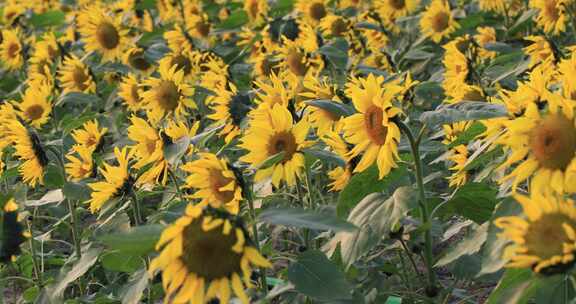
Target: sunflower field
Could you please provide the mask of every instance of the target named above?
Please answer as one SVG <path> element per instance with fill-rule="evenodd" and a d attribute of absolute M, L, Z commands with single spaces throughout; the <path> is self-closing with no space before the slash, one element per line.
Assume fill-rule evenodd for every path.
<path fill-rule="evenodd" d="M 345 304 L 478 303 L 576 303 L 576 0 L 1 0 L 0 11 L 0 303 L 108 304 L 327 303 Z"/>

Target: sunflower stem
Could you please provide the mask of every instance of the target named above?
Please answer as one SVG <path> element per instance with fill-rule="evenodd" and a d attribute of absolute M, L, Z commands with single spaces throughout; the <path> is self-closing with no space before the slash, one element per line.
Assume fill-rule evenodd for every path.
<path fill-rule="evenodd" d="M 36 279 L 36 283 L 39 289 L 43 288 L 42 275 L 38 266 L 38 262 L 36 259 L 36 251 L 33 242 L 34 238 L 32 232 L 32 226 L 31 221 L 33 220 L 28 220 L 27 223 L 28 232 L 30 236 L 29 238 L 29 242 L 31 257 L 33 268 L 35 275 Z"/>
<path fill-rule="evenodd" d="M 136 194 L 134 190 L 132 189 L 128 192 L 130 192 L 131 198 L 133 204 L 134 216 L 134 221 L 136 226 L 140 226 L 143 221 L 142 220 L 140 204 Z"/>
<path fill-rule="evenodd" d="M 73 241 L 77 257 L 77 259 L 81 259 L 81 251 L 80 240 L 78 234 L 78 230 L 76 212 L 76 207 L 74 203 L 70 199 L 66 199 L 68 208 L 70 215 L 70 223 Z"/>
<path fill-rule="evenodd" d="M 179 184 L 175 175 L 172 171 L 173 170 L 168 169 L 168 173 L 170 177 L 176 188 L 177 193 L 180 200 L 184 202 L 185 201 L 181 190 Z"/>
<path fill-rule="evenodd" d="M 258 230 L 256 218 L 256 214 L 253 201 L 252 185 L 244 185 L 245 189 L 245 194 L 247 203 L 249 207 L 250 215 L 252 222 L 252 226 L 254 242 L 256 248 L 260 253 L 260 248 Z M 262 291 L 265 293 L 267 292 L 267 282 L 266 275 L 264 267 L 259 267 L 259 274 Z"/>
<path fill-rule="evenodd" d="M 423 172 L 422 161 L 420 157 L 419 147 L 420 141 L 424 132 L 424 126 L 420 131 L 417 138 L 415 138 L 410 128 L 399 119 L 394 119 L 394 121 L 405 135 L 409 141 L 413 158 L 414 158 L 415 176 L 417 184 L 419 196 L 419 204 L 421 211 L 421 218 L 423 225 L 427 225 L 430 221 L 430 215 L 427 204 L 423 180 Z M 433 242 L 430 228 L 425 229 L 425 243 L 424 258 L 427 269 L 428 283 L 428 289 L 432 291 L 437 289 L 436 278 L 433 268 L 434 259 L 433 252 Z"/>

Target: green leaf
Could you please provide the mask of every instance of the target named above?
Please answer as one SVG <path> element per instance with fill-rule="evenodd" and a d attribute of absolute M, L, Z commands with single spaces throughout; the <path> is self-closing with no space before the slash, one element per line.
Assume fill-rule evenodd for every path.
<path fill-rule="evenodd" d="M 348 299 L 352 298 L 350 285 L 346 280 L 344 274 L 321 252 L 315 250 L 311 250 L 305 252 L 298 256 L 297 260 L 288 269 L 287 275 L 289 280 L 295 285 L 295 289 L 301 293 L 311 297 L 319 301 L 330 301 Z"/>
<path fill-rule="evenodd" d="M 77 92 L 70 92 L 64 95 L 63 95 L 56 101 L 55 106 L 62 106 L 64 103 L 74 105 L 84 105 L 84 106 L 93 104 L 101 102 L 101 98 L 95 95 Z"/>
<path fill-rule="evenodd" d="M 329 214 L 306 210 L 299 208 L 268 208 L 260 213 L 258 220 L 262 222 L 266 222 L 272 224 L 297 227 L 302 228 L 307 228 L 315 230 L 351 231 L 355 230 L 357 227 L 350 223 L 335 216 Z"/>
<path fill-rule="evenodd" d="M 106 269 L 111 271 L 132 273 L 144 265 L 142 258 L 136 255 L 132 255 L 121 252 L 114 251 L 112 252 L 104 253 L 101 257 L 102 266 Z"/>
<path fill-rule="evenodd" d="M 507 117 L 507 108 L 503 105 L 477 101 L 462 101 L 457 103 L 453 104 L 439 106 L 435 111 L 428 111 L 421 114 L 420 120 L 430 126 L 448 124 L 461 121 L 479 120 L 500 117 Z"/>
<path fill-rule="evenodd" d="M 466 145 L 472 140 L 484 132 L 485 132 L 486 128 L 481 122 L 474 122 L 465 131 L 460 133 L 455 140 L 448 145 L 447 148 L 450 149 L 462 144 Z"/>
<path fill-rule="evenodd" d="M 305 155 L 309 155 L 317 158 L 323 161 L 333 163 L 341 167 L 347 166 L 346 165 L 346 161 L 340 157 L 336 154 L 327 150 L 322 150 L 314 148 L 304 148 L 303 151 Z"/>
<path fill-rule="evenodd" d="M 190 137 L 185 136 L 175 142 L 164 146 L 163 150 L 164 156 L 166 160 L 170 165 L 176 166 L 180 161 L 181 157 L 185 154 L 188 149 L 190 145 Z"/>
<path fill-rule="evenodd" d="M 373 193 L 367 196 L 358 203 L 350 213 L 347 220 L 359 228 L 352 232 L 338 232 L 323 249 L 331 253 L 340 245 L 342 260 L 347 268 L 365 253 L 376 245 L 380 239 L 387 236 L 391 229 L 400 222 L 410 210 L 416 207 L 415 191 L 409 187 L 400 187 L 389 197 L 381 193 Z"/>
<path fill-rule="evenodd" d="M 538 10 L 534 8 L 524 11 L 523 13 L 516 21 L 508 30 L 508 36 L 513 36 L 517 33 L 521 31 L 531 22 L 538 12 Z"/>
<path fill-rule="evenodd" d="M 317 51 L 321 54 L 327 57 L 328 61 L 334 65 L 337 69 L 342 70 L 346 70 L 347 65 L 348 61 L 348 52 L 347 54 L 348 47 L 348 43 L 343 39 L 338 39 L 333 43 L 324 45 Z"/>
<path fill-rule="evenodd" d="M 434 267 L 441 267 L 449 264 L 453 262 L 466 255 L 472 255 L 478 253 L 481 249 L 486 240 L 489 223 L 485 223 L 480 226 L 476 228 L 472 235 L 460 241 L 455 245 L 451 244 L 444 254 L 444 256 L 437 261 Z"/>
<path fill-rule="evenodd" d="M 497 195 L 497 190 L 487 184 L 481 183 L 468 183 L 461 187 L 445 205 L 442 213 L 450 215 L 453 214 L 457 214 L 469 219 L 479 224 L 482 224 L 488 220 L 489 220 L 497 203 L 496 197 Z"/>
<path fill-rule="evenodd" d="M 346 187 L 341 192 L 338 199 L 337 212 L 338 216 L 342 218 L 346 217 L 349 211 L 353 208 L 367 195 L 376 192 L 380 192 L 385 190 L 395 182 L 407 176 L 407 170 L 405 165 L 399 165 L 399 167 L 392 170 L 389 175 L 378 181 L 378 174 L 379 172 L 377 166 L 373 165 L 364 171 L 353 176 Z"/>
<path fill-rule="evenodd" d="M 488 304 L 511 303 L 516 303 L 521 294 L 529 285 L 533 277 L 531 269 L 527 268 L 511 268 L 506 270 L 506 271 L 496 287 L 492 292 L 485 303 Z"/>
<path fill-rule="evenodd" d="M 61 299 L 65 290 L 68 285 L 76 280 L 86 273 L 97 261 L 99 256 L 102 251 L 102 248 L 94 247 L 87 245 L 82 250 L 82 257 L 74 262 L 70 267 L 65 267 L 61 269 L 61 273 L 58 279 L 54 283 L 47 287 L 51 299 Z M 72 256 L 71 259 L 76 259 L 76 256 Z M 52 301 L 55 303 L 59 301 Z"/>
<path fill-rule="evenodd" d="M 285 153 L 286 152 L 282 151 L 269 157 L 257 166 L 257 169 L 260 170 L 266 169 L 271 167 L 277 164 L 282 161 L 285 157 Z"/>
<path fill-rule="evenodd" d="M 221 22 L 221 23 L 215 26 L 219 30 L 234 30 L 239 28 L 243 25 L 247 23 L 249 19 L 247 13 L 243 10 L 238 10 L 227 18 L 227 19 Z"/>
<path fill-rule="evenodd" d="M 98 238 L 98 240 L 104 243 L 107 247 L 126 253 L 137 255 L 143 255 L 152 252 L 156 243 L 159 239 L 164 226 L 157 224 L 152 225 L 149 225 L 134 227 L 128 231 L 119 233 L 103 235 Z"/>
<path fill-rule="evenodd" d="M 91 189 L 86 185 L 82 183 L 70 182 L 66 182 L 63 187 L 62 191 L 64 195 L 67 199 L 74 200 L 81 202 L 88 200 L 90 197 Z"/>
<path fill-rule="evenodd" d="M 137 272 L 133 274 L 127 284 L 123 288 L 121 292 L 122 304 L 139 304 L 143 293 L 146 288 L 148 284 L 148 274 L 146 269 L 142 269 Z"/>
<path fill-rule="evenodd" d="M 32 207 L 36 207 L 43 206 L 48 204 L 59 203 L 63 201 L 64 199 L 63 193 L 61 189 L 57 189 L 49 191 L 39 199 L 37 200 L 30 200 L 26 201 L 26 206 Z"/>
<path fill-rule="evenodd" d="M 307 101 L 306 104 L 322 109 L 332 114 L 337 118 L 346 117 L 351 115 L 355 112 L 350 106 L 330 100 L 322 99 L 317 99 L 315 100 Z"/>
<path fill-rule="evenodd" d="M 48 11 L 44 13 L 32 15 L 29 21 L 29 23 L 35 27 L 39 27 L 58 26 L 65 24 L 65 13 L 59 10 L 55 10 L 53 11 Z"/>
<path fill-rule="evenodd" d="M 44 183 L 46 187 L 53 188 L 60 188 L 64 185 L 65 179 L 62 173 L 62 169 L 56 165 L 50 164 L 46 169 L 45 173 L 44 174 Z"/>

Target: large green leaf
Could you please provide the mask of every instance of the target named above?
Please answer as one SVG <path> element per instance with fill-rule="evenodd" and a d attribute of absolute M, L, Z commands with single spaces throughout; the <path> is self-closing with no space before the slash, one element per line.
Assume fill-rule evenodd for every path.
<path fill-rule="evenodd" d="M 490 295 L 485 303 L 488 304 L 513 303 L 517 303 L 521 294 L 529 285 L 532 278 L 532 271 L 526 268 L 516 269 L 507 269 L 504 275 Z"/>
<path fill-rule="evenodd" d="M 424 112 L 420 117 L 420 120 L 431 126 L 447 124 L 462 121 L 478 120 L 501 117 L 507 117 L 507 109 L 503 105 L 477 101 L 463 101 L 453 104 L 439 106 L 436 110 Z"/>
<path fill-rule="evenodd" d="M 164 146 L 163 150 L 165 159 L 172 165 L 175 166 L 180 162 L 181 157 L 185 154 L 187 150 L 190 145 L 191 140 L 189 136 L 185 136 L 172 143 L 170 143 Z"/>
<path fill-rule="evenodd" d="M 71 266 L 62 268 L 60 275 L 55 282 L 47 287 L 49 297 L 55 302 L 53 303 L 59 302 L 55 299 L 61 299 L 65 290 L 68 285 L 76 280 L 86 273 L 97 261 L 99 256 L 102 251 L 102 248 L 87 245 L 82 248 L 82 257 L 69 265 Z M 77 257 L 71 256 L 72 260 Z"/>
<path fill-rule="evenodd" d="M 141 257 L 136 255 L 127 254 L 123 252 L 115 251 L 103 253 L 101 257 L 102 266 L 107 270 L 121 272 L 132 273 L 144 265 L 143 261 Z"/>
<path fill-rule="evenodd" d="M 482 224 L 488 220 L 489 220 L 497 203 L 497 190 L 493 187 L 484 183 L 468 183 L 458 189 L 451 199 L 443 206 L 442 213 L 448 215 L 457 214 L 474 221 L 478 224 Z"/>
<path fill-rule="evenodd" d="M 243 10 L 239 10 L 230 15 L 226 20 L 215 26 L 219 30 L 232 30 L 240 28 L 243 25 L 249 21 L 247 13 Z"/>
<path fill-rule="evenodd" d="M 289 280 L 294 284 L 296 290 L 319 301 L 332 301 L 352 298 L 350 285 L 347 281 L 343 273 L 321 252 L 314 250 L 303 252 L 297 259 L 288 269 L 287 275 Z"/>
<path fill-rule="evenodd" d="M 32 15 L 29 21 L 34 27 L 39 27 L 56 26 L 63 25 L 65 21 L 65 13 L 58 10 L 48 11 L 44 13 Z"/>
<path fill-rule="evenodd" d="M 268 208 L 260 213 L 258 220 L 272 224 L 281 225 L 318 230 L 348 231 L 352 231 L 357 228 L 352 224 L 333 215 L 307 210 L 300 208 Z"/>
<path fill-rule="evenodd" d="M 325 110 L 334 115 L 334 117 L 340 118 L 349 116 L 354 113 L 354 110 L 349 106 L 345 104 L 325 99 L 317 99 L 315 100 L 307 101 L 306 104 Z"/>
<path fill-rule="evenodd" d="M 108 247 L 119 251 L 135 255 L 142 255 L 153 251 L 163 229 L 163 226 L 158 224 L 140 226 L 131 228 L 129 231 L 111 234 L 103 235 L 97 238 Z"/>
<path fill-rule="evenodd" d="M 140 303 L 140 300 L 144 291 L 148 285 L 149 277 L 146 269 L 141 269 L 133 274 L 127 284 L 123 288 L 121 292 L 122 304 L 136 304 Z"/>
<path fill-rule="evenodd" d="M 434 266 L 437 267 L 441 267 L 451 263 L 462 257 L 466 255 L 472 255 L 478 253 L 486 240 L 489 223 L 485 223 L 480 226 L 476 228 L 474 232 L 468 237 L 460 241 L 456 245 L 451 244 L 449 248 L 445 252 L 442 258 L 439 259 Z"/>

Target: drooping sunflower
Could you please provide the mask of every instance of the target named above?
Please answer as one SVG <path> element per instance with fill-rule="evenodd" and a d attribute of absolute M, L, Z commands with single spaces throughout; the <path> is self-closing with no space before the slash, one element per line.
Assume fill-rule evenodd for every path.
<path fill-rule="evenodd" d="M 85 48 L 87 52 L 96 52 L 102 55 L 102 61 L 113 61 L 121 58 L 123 54 L 130 42 L 127 36 L 129 30 L 122 28 L 121 22 L 121 15 L 114 17 L 109 16 L 102 10 L 97 9 L 93 10 L 91 9 L 81 13 L 84 20 L 79 27 L 78 31 L 82 35 L 82 39 L 85 44 Z"/>
<path fill-rule="evenodd" d="M 148 60 L 144 55 L 144 51 L 142 48 L 134 47 L 126 51 L 123 58 L 123 62 L 130 67 L 136 71 L 134 72 L 140 73 L 145 75 L 149 75 L 151 73 L 155 70 L 155 65 L 148 61 Z"/>
<path fill-rule="evenodd" d="M 119 85 L 118 95 L 124 102 L 124 103 L 131 112 L 135 112 L 139 110 L 143 107 L 141 96 L 141 89 L 137 77 L 133 74 L 129 74 L 123 78 Z"/>
<path fill-rule="evenodd" d="M 194 44 L 189 34 L 180 26 L 177 23 L 172 30 L 164 32 L 163 37 L 166 41 L 170 49 L 174 52 L 192 52 L 195 48 Z"/>
<path fill-rule="evenodd" d="M 239 92 L 233 83 L 227 83 L 227 85 L 218 87 L 216 91 L 215 90 L 216 95 L 212 96 L 207 100 L 210 107 L 214 112 L 206 117 L 210 119 L 214 120 L 216 124 L 222 124 L 225 126 L 220 130 L 219 134 L 224 137 L 226 143 L 230 143 L 234 138 L 240 134 L 240 127 L 243 120 L 245 118 L 252 108 L 252 103 L 250 98 L 247 94 Z"/>
<path fill-rule="evenodd" d="M 503 177 L 503 181 L 511 180 L 514 188 L 519 184 L 532 176 L 530 188 L 532 193 L 550 191 L 559 193 L 570 192 L 576 192 L 576 185 L 573 181 L 576 176 L 576 130 L 573 106 L 566 99 L 562 107 L 550 103 L 548 109 L 545 113 L 540 113 L 537 104 L 533 103 L 527 105 L 524 115 L 505 122 L 508 132 L 499 139 L 499 143 L 510 149 L 510 154 L 505 162 L 501 165 L 500 169 L 506 169 L 517 163 L 517 165 L 507 176 Z M 551 93 L 547 98 L 554 98 Z"/>
<path fill-rule="evenodd" d="M 262 118 L 255 118 L 250 121 L 250 126 L 245 135 L 242 137 L 240 146 L 250 152 L 239 159 L 250 164 L 254 167 L 258 167 L 267 159 L 280 153 L 284 154 L 282 160 L 268 168 L 258 169 L 255 176 L 255 181 L 258 182 L 270 177 L 272 178 L 272 182 L 277 188 L 284 179 L 288 186 L 293 186 L 296 182 L 296 178 L 300 176 L 302 168 L 304 167 L 304 156 L 301 150 L 310 144 L 306 139 L 309 127 L 308 122 L 304 119 L 295 124 L 291 114 L 286 108 L 279 104 L 275 104 L 272 108 L 268 110 L 270 119 Z"/>
<path fill-rule="evenodd" d="M 87 184 L 92 190 L 91 195 L 91 199 L 88 201 L 91 212 L 95 213 L 101 209 L 103 205 L 113 198 L 125 194 L 126 188 L 131 187 L 132 182 L 128 165 L 131 155 L 127 147 L 121 148 L 115 147 L 114 152 L 118 165 L 111 165 L 107 163 L 104 163 L 104 168 L 99 168 L 99 171 L 106 180 Z"/>
<path fill-rule="evenodd" d="M 295 5 L 295 10 L 300 14 L 305 22 L 315 25 L 319 23 L 324 17 L 328 15 L 328 1 L 322 0 L 298 0 Z"/>
<path fill-rule="evenodd" d="M 98 121 L 94 120 L 83 123 L 82 129 L 77 129 L 72 131 L 71 135 L 75 141 L 77 145 L 83 146 L 89 150 L 94 151 L 101 145 L 104 134 L 109 130 L 106 128 L 100 128 Z"/>
<path fill-rule="evenodd" d="M 58 79 L 60 82 L 64 94 L 71 92 L 92 93 L 96 92 L 96 84 L 87 66 L 79 59 L 75 55 L 70 55 L 64 59 L 64 61 L 58 72 Z"/>
<path fill-rule="evenodd" d="M 465 184 L 468 178 L 468 174 L 465 169 L 465 166 L 468 160 L 468 150 L 466 145 L 458 145 L 451 149 L 447 160 L 453 161 L 454 165 L 448 169 L 454 172 L 448 178 L 450 188 L 451 187 L 457 187 L 461 186 Z"/>
<path fill-rule="evenodd" d="M 380 15 L 389 20 L 395 20 L 401 17 L 407 16 L 411 14 L 417 10 L 421 0 L 385 0 L 377 2 L 377 8 Z"/>
<path fill-rule="evenodd" d="M 130 119 L 132 124 L 128 128 L 128 138 L 135 142 L 133 153 L 134 157 L 137 161 L 134 165 L 134 169 L 140 169 L 147 165 L 152 164 L 150 168 L 137 179 L 137 184 L 145 184 L 157 182 L 163 185 L 166 184 L 168 177 L 168 164 L 164 157 L 164 142 L 158 130 L 154 129 L 146 120 L 132 115 Z"/>
<path fill-rule="evenodd" d="M 529 3 L 531 8 L 534 8 L 539 10 L 536 20 L 537 24 L 542 27 L 545 32 L 556 34 L 556 35 L 566 30 L 566 26 L 565 23 L 570 19 L 568 14 L 566 12 L 566 7 L 570 1 L 562 0 L 530 0 Z"/>
<path fill-rule="evenodd" d="M 266 0 L 248 0 L 244 2 L 244 9 L 252 23 L 257 24 L 263 21 L 266 17 L 268 10 L 268 4 Z"/>
<path fill-rule="evenodd" d="M 523 39 L 533 42 L 528 46 L 522 49 L 526 54 L 530 56 L 530 62 L 529 66 L 530 68 L 538 64 L 543 64 L 549 67 L 553 67 L 553 63 L 555 60 L 555 56 L 552 47 L 545 37 L 539 36 L 528 36 Z"/>
<path fill-rule="evenodd" d="M 264 258 L 250 242 L 247 234 L 238 221 L 225 211 L 220 211 L 210 208 L 204 208 L 200 205 L 188 205 L 183 216 L 164 230 L 155 248 L 162 251 L 151 263 L 149 272 L 153 274 L 161 270 L 166 303 L 206 303 L 213 299 L 219 299 L 220 303 L 228 303 L 232 294 L 236 295 L 242 304 L 249 304 L 249 299 L 244 290 L 244 286 L 253 287 L 250 277 L 252 265 L 263 267 L 271 267 L 270 263 Z"/>
<path fill-rule="evenodd" d="M 576 101 L 576 83 L 572 80 L 576 79 L 576 52 L 572 51 L 571 56 L 567 58 L 562 60 L 558 65 L 559 81 L 562 85 L 563 97 Z"/>
<path fill-rule="evenodd" d="M 21 68 L 24 63 L 23 48 L 22 43 L 20 39 L 20 31 L 17 29 L 3 29 L 1 32 L 2 39 L 0 45 L 0 59 L 2 63 L 7 69 L 11 71 L 15 71 Z"/>
<path fill-rule="evenodd" d="M 65 165 L 65 170 L 70 180 L 75 181 L 79 181 L 86 178 L 93 176 L 95 172 L 93 164 L 92 151 L 85 146 L 81 145 L 76 145 L 73 150 L 78 156 L 78 158 L 72 154 L 65 155 L 68 161 Z"/>
<path fill-rule="evenodd" d="M 256 103 L 258 104 L 257 108 L 249 113 L 249 116 L 255 119 L 260 120 L 264 118 L 269 118 L 270 110 L 277 104 L 287 108 L 294 97 L 294 91 L 282 76 L 272 73 L 269 78 L 254 81 L 254 85 L 258 89 L 256 93 Z"/>
<path fill-rule="evenodd" d="M 229 212 L 233 214 L 238 214 L 240 201 L 242 200 L 242 192 L 241 185 L 226 159 L 218 158 L 215 154 L 209 153 L 199 153 L 200 158 L 191 162 L 185 164 L 180 168 L 189 174 L 186 178 L 186 183 L 183 187 L 197 189 L 189 198 L 200 199 L 203 206 L 211 205 L 214 208 L 224 208 Z"/>
<path fill-rule="evenodd" d="M 509 261 L 506 267 L 519 268 L 531 268 L 535 273 L 551 274 L 560 273 L 568 270 L 575 263 L 574 258 L 576 250 L 576 209 L 575 202 L 570 199 L 565 199 L 560 196 L 548 194 L 544 195 L 532 193 L 531 197 L 520 195 L 514 195 L 515 200 L 522 206 L 525 216 L 511 216 L 501 217 L 495 220 L 494 224 L 502 230 L 501 237 L 511 240 L 513 242 L 504 249 L 503 258 Z"/>
<path fill-rule="evenodd" d="M 188 114 L 187 109 L 197 108 L 191 97 L 194 93 L 194 89 L 184 81 L 184 71 L 178 70 L 177 66 L 173 66 L 168 69 L 164 67 L 159 69 L 160 78 L 150 78 L 143 81 L 143 86 L 148 87 L 142 94 L 142 99 L 145 105 L 148 117 L 152 123 L 157 123 L 168 114 L 172 114 L 178 119 Z"/>
<path fill-rule="evenodd" d="M 433 0 L 421 17 L 420 24 L 420 28 L 422 33 L 437 43 L 441 41 L 445 37 L 446 37 L 456 30 L 459 26 L 457 22 L 453 18 L 448 1 L 444 0 Z"/>
<path fill-rule="evenodd" d="M 345 166 L 338 166 L 327 173 L 331 181 L 330 185 L 330 191 L 339 191 L 345 188 L 353 174 L 353 172 L 357 163 L 357 157 L 350 158 L 350 146 L 342 139 L 341 135 L 333 131 L 324 134 L 321 138 L 335 153 L 345 161 Z"/>
<path fill-rule="evenodd" d="M 183 71 L 184 79 L 191 81 L 196 77 L 196 67 L 191 54 L 187 52 L 172 52 L 165 55 L 159 62 L 160 69 L 169 70 L 173 65 L 177 67 L 176 71 Z"/>
<path fill-rule="evenodd" d="M 306 100 L 313 100 L 318 99 L 325 100 L 329 100 L 336 103 L 342 103 L 336 92 L 336 86 L 330 82 L 329 77 L 316 78 L 318 77 L 309 76 L 304 79 L 303 84 L 304 90 L 299 95 L 303 97 Z M 307 108 L 306 114 L 311 125 L 317 129 L 317 134 L 320 136 L 333 130 L 339 131 L 342 126 L 342 121 L 340 116 L 321 107 L 312 105 Z"/>
<path fill-rule="evenodd" d="M 50 85 L 45 82 L 35 82 L 33 83 L 29 83 L 29 87 L 25 91 L 21 102 L 15 102 L 13 103 L 19 112 L 19 116 L 33 127 L 35 128 L 39 128 L 47 122 L 52 111 L 52 105 L 50 99 L 52 88 Z"/>
<path fill-rule="evenodd" d="M 397 166 L 396 161 L 398 157 L 397 146 L 400 140 L 400 131 L 397 125 L 391 119 L 401 114 L 401 110 L 392 104 L 394 97 L 404 89 L 396 84 L 384 83 L 384 77 L 371 74 L 366 78 L 353 78 L 351 82 L 347 84 L 346 93 L 351 98 L 355 108 L 359 112 L 345 118 L 343 130 L 345 140 L 354 145 L 349 156 L 354 157 L 364 153 L 361 159 L 355 168 L 353 172 L 362 172 L 376 161 L 378 167 L 380 179 L 387 175 L 391 169 Z"/>
<path fill-rule="evenodd" d="M 47 32 L 42 35 L 42 39 L 34 44 L 34 51 L 29 61 L 30 65 L 28 69 L 28 76 L 29 82 L 44 81 L 52 85 L 53 83 L 53 77 L 51 69 L 56 60 L 60 55 L 57 39 L 53 32 Z"/>
<path fill-rule="evenodd" d="M 474 36 L 475 41 L 479 44 L 481 48 L 480 47 L 478 51 L 478 55 L 482 58 L 493 58 L 498 54 L 494 51 L 487 50 L 485 47 L 490 43 L 496 42 L 496 30 L 492 27 L 477 27 L 478 34 Z"/>

